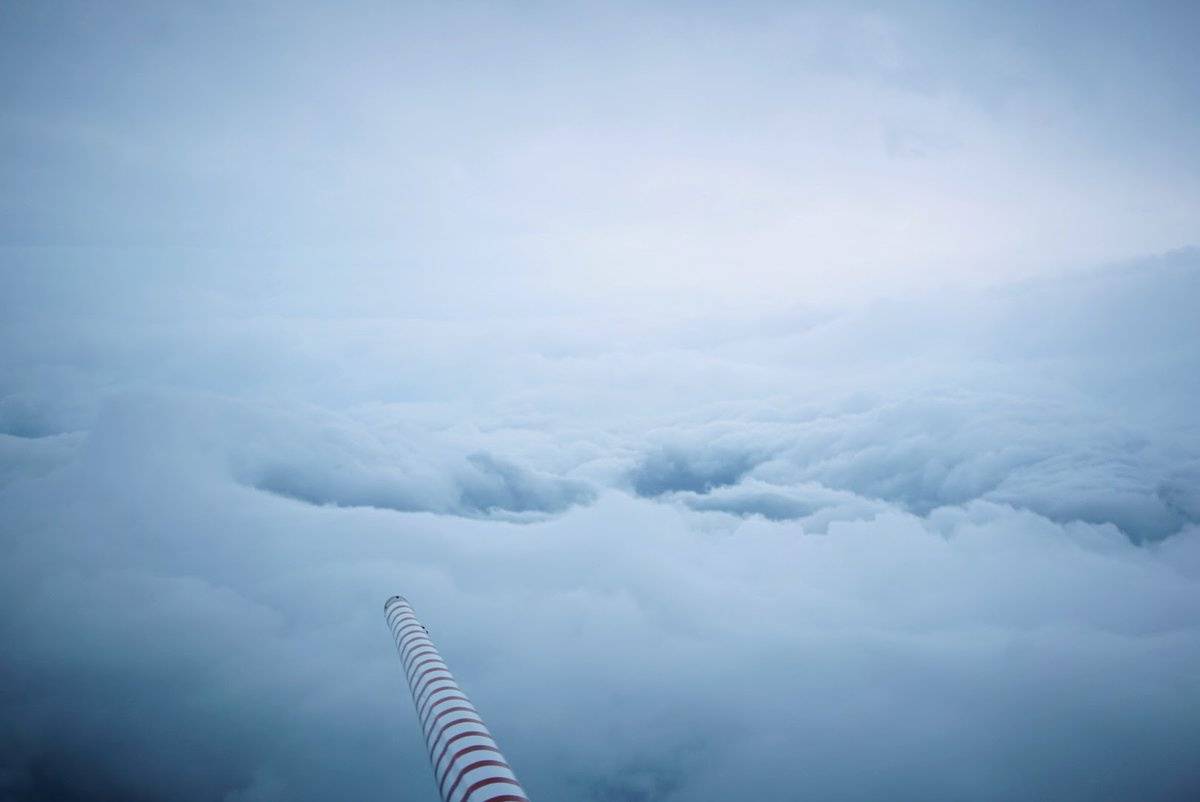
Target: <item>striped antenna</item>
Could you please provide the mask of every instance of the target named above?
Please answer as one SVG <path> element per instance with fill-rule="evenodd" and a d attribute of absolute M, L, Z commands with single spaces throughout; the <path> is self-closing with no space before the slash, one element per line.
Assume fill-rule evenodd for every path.
<path fill-rule="evenodd" d="M 425 740 L 441 798 L 445 802 L 528 802 L 526 795 L 476 710 L 459 687 L 410 605 L 402 596 L 392 596 L 385 604 L 386 621 L 394 637 Z"/>

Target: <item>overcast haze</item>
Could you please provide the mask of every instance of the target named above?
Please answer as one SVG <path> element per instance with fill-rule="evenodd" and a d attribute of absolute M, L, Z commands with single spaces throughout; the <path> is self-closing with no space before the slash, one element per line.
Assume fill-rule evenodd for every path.
<path fill-rule="evenodd" d="M 1200 799 L 1200 64 L 1195 4 L 834 4 L 0 3 L 0 800 L 435 800 L 436 790 L 381 604 L 396 592 L 411 600 L 534 801 L 669 802 L 771 798 L 829 800 Z"/>

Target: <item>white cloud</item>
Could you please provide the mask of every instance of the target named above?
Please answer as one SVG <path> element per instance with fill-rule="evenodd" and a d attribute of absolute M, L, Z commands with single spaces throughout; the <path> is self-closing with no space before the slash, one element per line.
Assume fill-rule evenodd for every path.
<path fill-rule="evenodd" d="M 5 719 L 3 792 L 13 798 L 426 798 L 431 788 L 379 605 L 397 590 L 412 599 L 536 798 L 704 800 L 791 792 L 864 800 L 889 792 L 924 798 L 1178 798 L 1197 784 L 1187 747 L 1199 737 L 1200 702 L 1187 673 L 1200 657 L 1197 443 L 1188 408 L 1196 367 L 1194 254 L 1161 261 L 989 294 L 957 293 L 910 304 L 762 321 L 730 319 L 710 330 L 653 319 L 625 329 L 560 320 L 428 321 L 231 317 L 215 328 L 202 308 L 169 330 L 153 319 L 63 320 L 58 341 L 6 345 L 9 406 L 0 507 L 4 544 Z"/>

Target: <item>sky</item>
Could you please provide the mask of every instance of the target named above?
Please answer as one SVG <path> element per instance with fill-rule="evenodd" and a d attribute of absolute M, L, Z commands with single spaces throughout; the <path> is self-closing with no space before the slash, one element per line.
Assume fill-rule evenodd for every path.
<path fill-rule="evenodd" d="M 410 599 L 534 801 L 673 802 L 759 798 L 851 800 L 1196 799 L 1200 788 L 1200 424 L 1200 15 L 1192 3 L 201 3 L 0 2 L 0 802 L 123 800 L 433 800 L 437 793 L 381 604 L 394 593 Z"/>

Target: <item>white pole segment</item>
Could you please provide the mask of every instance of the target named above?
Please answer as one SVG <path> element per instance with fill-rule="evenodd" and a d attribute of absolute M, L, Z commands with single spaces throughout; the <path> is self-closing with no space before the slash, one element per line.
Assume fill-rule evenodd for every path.
<path fill-rule="evenodd" d="M 456 683 L 425 629 L 404 597 L 392 596 L 385 604 L 385 616 L 395 641 L 427 746 L 436 782 L 443 802 L 528 802 L 526 795 L 476 710 Z"/>

